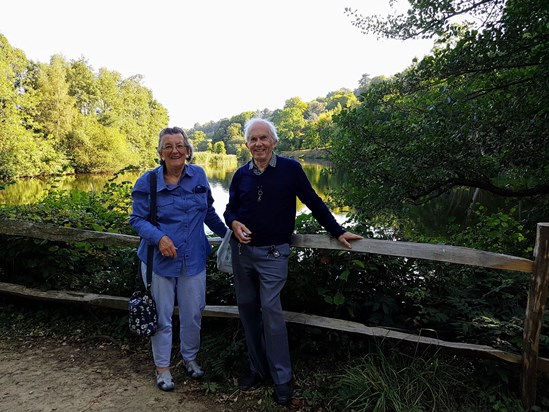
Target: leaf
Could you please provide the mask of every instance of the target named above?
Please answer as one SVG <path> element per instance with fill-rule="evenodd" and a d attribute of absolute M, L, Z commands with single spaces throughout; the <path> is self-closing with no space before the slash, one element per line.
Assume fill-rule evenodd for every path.
<path fill-rule="evenodd" d="M 344 296 L 339 292 L 334 296 L 333 300 L 334 304 L 335 304 L 338 306 L 342 305 L 345 301 L 345 296 Z"/>

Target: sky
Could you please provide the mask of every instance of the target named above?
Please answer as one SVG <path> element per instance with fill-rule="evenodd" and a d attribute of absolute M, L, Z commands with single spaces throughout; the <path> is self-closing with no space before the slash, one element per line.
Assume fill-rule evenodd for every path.
<path fill-rule="evenodd" d="M 363 15 L 386 14 L 391 11 L 384 0 L 170 0 L 95 0 L 91 2 L 72 0 L 3 0 L 0 10 L 0 33 L 6 37 L 11 46 L 23 50 L 28 59 L 48 64 L 52 55 L 59 54 L 69 61 L 84 57 L 95 73 L 101 68 L 119 72 L 125 78 L 138 74 L 143 76 L 142 85 L 151 90 L 155 99 L 167 109 L 170 117 L 169 125 L 190 128 L 195 125 L 231 117 L 246 111 L 282 109 L 287 98 L 298 97 L 307 102 L 341 88 L 356 89 L 363 74 L 389 76 L 408 68 L 414 57 L 421 58 L 432 49 L 433 40 L 383 40 L 361 33 L 344 12 L 345 7 L 356 9 Z"/>

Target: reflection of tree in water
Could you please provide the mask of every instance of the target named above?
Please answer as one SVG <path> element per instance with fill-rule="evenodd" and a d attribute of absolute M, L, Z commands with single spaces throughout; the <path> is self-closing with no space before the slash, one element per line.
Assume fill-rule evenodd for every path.
<path fill-rule="evenodd" d="M 31 178 L 18 180 L 15 184 L 6 187 L 6 189 L 0 192 L 0 204 L 12 205 L 19 204 L 30 204 L 40 202 L 51 191 L 64 191 L 99 192 L 103 191 L 105 184 L 114 178 L 114 174 L 79 174 L 77 175 L 68 175 L 55 177 L 39 178 Z M 135 172 L 131 171 L 119 175 L 113 180 L 116 182 L 129 181 L 133 184 L 142 172 Z"/>
<path fill-rule="evenodd" d="M 480 190 L 475 195 L 475 189 L 461 188 L 445 194 L 424 205 L 412 207 L 407 211 L 407 216 L 418 232 L 434 235 L 444 235 L 450 225 L 466 223 L 468 215 L 480 205 L 484 206 L 490 211 L 516 209 L 526 213 L 529 207 L 524 201 L 519 205 L 518 201 L 511 199 L 505 199 Z M 49 191 L 62 190 L 68 191 L 75 190 L 87 192 L 101 192 L 106 184 L 115 175 L 109 174 L 98 174 L 94 175 L 74 175 L 51 178 L 38 178 L 22 179 L 0 191 L 0 204 L 29 204 L 41 201 Z M 313 162 L 301 162 L 304 170 L 313 187 L 320 197 L 329 203 L 331 190 L 341 187 L 347 173 L 333 170 L 330 163 L 325 161 L 315 161 Z M 222 214 L 228 201 L 228 190 L 233 175 L 237 167 L 220 164 L 213 165 L 201 165 L 205 170 L 211 185 L 215 201 L 214 205 L 218 214 Z M 128 171 L 116 177 L 115 182 L 129 181 L 132 185 L 142 172 Z M 339 222 L 345 221 L 346 210 L 342 209 L 331 208 Z M 300 212 L 308 212 L 307 208 L 298 199 L 296 208 Z"/>
<path fill-rule="evenodd" d="M 462 226 L 466 226 L 474 216 L 473 212 L 482 206 L 489 212 L 504 211 L 508 212 L 514 208 L 518 211 L 522 210 L 524 213 L 524 208 L 528 207 L 524 201 L 501 197 L 485 191 L 473 188 L 458 188 L 440 196 L 423 205 L 417 206 L 412 206 L 407 210 L 406 217 L 410 219 L 416 231 L 427 235 L 440 236 L 447 234 L 450 226 L 458 224 Z"/>
<path fill-rule="evenodd" d="M 81 174 L 50 178 L 34 178 L 18 180 L 15 184 L 7 186 L 5 190 L 0 191 L 0 203 L 11 204 L 25 204 L 38 202 L 44 198 L 50 190 L 64 190 L 69 191 L 74 190 L 88 192 L 101 192 L 106 184 L 113 178 L 114 174 Z M 310 162 L 301 162 L 308 178 L 319 195 L 324 199 L 330 188 L 342 181 L 338 173 L 330 174 L 325 173 L 329 165 L 328 163 Z M 228 198 L 228 191 L 231 180 L 235 171 L 240 165 L 228 164 L 219 161 L 219 163 L 199 166 L 204 168 L 215 194 L 222 199 L 224 192 Z M 132 185 L 144 171 L 128 171 L 115 177 L 115 182 L 129 181 Z M 219 201 L 216 196 L 216 203 L 224 203 Z"/>

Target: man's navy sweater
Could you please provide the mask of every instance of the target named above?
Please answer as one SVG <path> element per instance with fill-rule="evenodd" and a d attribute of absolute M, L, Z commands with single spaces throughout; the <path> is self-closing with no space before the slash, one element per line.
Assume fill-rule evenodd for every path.
<path fill-rule="evenodd" d="M 295 229 L 296 205 L 296 197 L 310 209 L 315 219 L 335 238 L 339 237 L 345 230 L 338 224 L 333 215 L 323 201 L 314 190 L 306 176 L 300 163 L 292 159 L 277 156 L 276 167 L 269 166 L 259 175 L 255 174 L 249 163 L 239 168 L 235 173 L 231 182 L 229 192 L 229 199 L 224 216 L 226 223 L 230 228 L 233 220 L 241 221 L 252 233 L 250 246 L 264 246 L 291 243 L 291 236 Z M 259 200 L 259 191 L 263 192 Z"/>

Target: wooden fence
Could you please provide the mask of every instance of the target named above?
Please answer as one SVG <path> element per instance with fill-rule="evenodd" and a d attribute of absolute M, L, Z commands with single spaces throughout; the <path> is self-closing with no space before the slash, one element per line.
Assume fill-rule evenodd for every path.
<path fill-rule="evenodd" d="M 498 359 L 503 361 L 522 365 L 521 378 L 522 401 L 526 410 L 530 410 L 535 404 L 537 378 L 538 372 L 549 373 L 549 359 L 537 356 L 549 283 L 549 223 L 538 223 L 534 252 L 534 260 L 461 247 L 368 239 L 354 241 L 352 252 L 357 252 L 423 259 L 528 273 L 530 280 L 530 287 L 528 295 L 523 336 L 523 351 L 522 356 L 493 348 L 489 346 L 452 342 L 375 327 L 369 327 L 359 323 L 330 318 L 291 312 L 285 312 L 285 318 L 289 322 L 379 337 L 437 346 L 464 354 Z M 135 236 L 75 229 L 15 220 L 0 220 L 0 234 L 37 238 L 55 241 L 100 243 L 118 246 L 138 246 L 139 238 Z M 127 297 L 122 297 L 66 291 L 41 291 L 18 285 L 0 282 L 0 292 L 39 299 L 69 302 L 78 302 L 117 309 L 127 310 Z M 293 247 L 345 250 L 335 239 L 322 235 L 293 235 Z M 238 317 L 238 309 L 234 306 L 210 306 L 205 307 L 204 316 L 221 317 Z M 220 238 L 210 238 L 210 244 L 220 244 Z"/>

